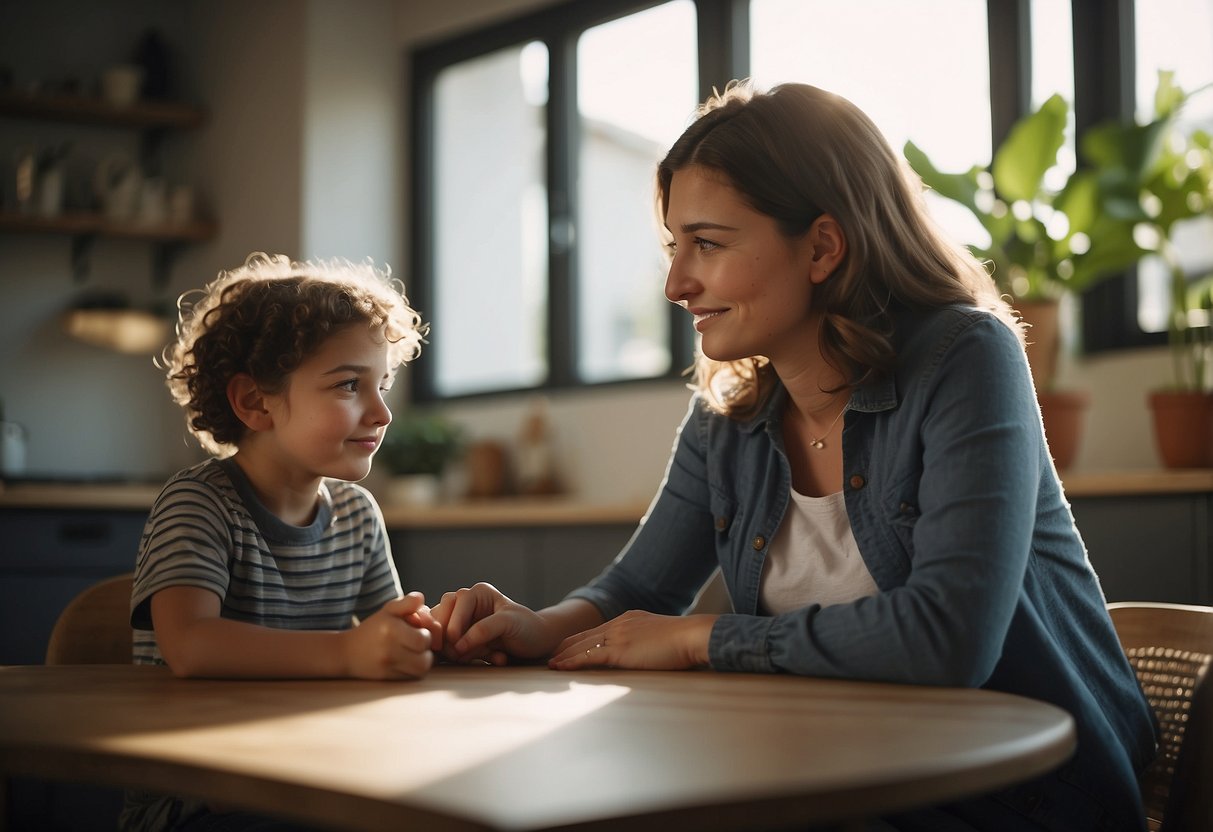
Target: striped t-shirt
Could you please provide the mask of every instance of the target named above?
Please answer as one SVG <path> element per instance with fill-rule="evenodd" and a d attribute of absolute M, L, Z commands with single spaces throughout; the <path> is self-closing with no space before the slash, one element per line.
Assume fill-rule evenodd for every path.
<path fill-rule="evenodd" d="M 344 630 L 402 594 L 380 510 L 371 495 L 361 485 L 326 479 L 320 488 L 320 504 L 314 521 L 306 528 L 286 524 L 263 507 L 239 466 L 230 459 L 207 461 L 181 472 L 168 481 L 154 504 L 140 542 L 131 603 L 131 625 L 135 629 L 133 658 L 136 664 L 163 664 L 152 628 L 150 598 L 161 588 L 184 585 L 211 589 L 221 600 L 223 618 L 276 628 L 303 630 Z"/>

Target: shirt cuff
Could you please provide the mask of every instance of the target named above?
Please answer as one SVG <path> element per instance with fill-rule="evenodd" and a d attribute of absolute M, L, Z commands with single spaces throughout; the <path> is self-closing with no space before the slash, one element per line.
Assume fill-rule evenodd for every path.
<path fill-rule="evenodd" d="M 771 661 L 768 641 L 775 618 L 766 616 L 749 616 L 734 614 L 723 614 L 718 617 L 711 632 L 709 643 L 709 663 L 713 670 L 770 673 L 778 671 Z"/>

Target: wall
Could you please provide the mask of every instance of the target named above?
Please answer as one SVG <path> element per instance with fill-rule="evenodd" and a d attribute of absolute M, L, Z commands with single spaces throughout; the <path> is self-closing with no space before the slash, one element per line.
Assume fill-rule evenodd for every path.
<path fill-rule="evenodd" d="M 121 356 L 77 343 L 61 334 L 57 316 L 86 287 L 122 290 L 138 303 L 174 299 L 259 250 L 302 256 L 372 256 L 381 262 L 399 262 L 399 121 L 402 105 L 395 33 L 396 5 L 390 0 L 357 0 L 358 15 L 340 0 L 260 0 L 199 0 L 177 3 L 137 0 L 98 4 L 82 0 L 0 4 L 0 59 L 23 85 L 34 79 L 95 78 L 104 67 L 127 57 L 145 27 L 158 26 L 172 49 L 180 98 L 206 106 L 210 117 L 203 130 L 169 136 L 163 153 L 174 180 L 196 184 L 202 206 L 219 220 L 220 234 L 214 241 L 181 249 L 168 288 L 156 293 L 150 286 L 151 247 L 139 242 L 99 240 L 86 285 L 72 284 L 68 237 L 0 235 L 0 392 L 8 418 L 28 428 L 30 474 L 59 477 L 114 477 L 157 480 L 200 457 L 149 356 Z M 95 162 L 110 151 L 138 152 L 135 135 L 109 128 L 85 128 L 0 119 L 0 167 L 7 187 L 11 179 L 10 149 L 22 143 L 75 139 L 74 178 L 85 188 Z M 359 94 L 342 96 L 340 89 L 353 87 Z"/>
<path fill-rule="evenodd" d="M 60 235 L 1 235 L 0 240 L 0 393 L 7 418 L 27 426 L 29 466 L 38 473 L 72 473 L 100 476 L 158 477 L 180 457 L 176 426 L 178 422 L 150 357 L 132 357 L 105 352 L 68 339 L 59 328 L 58 315 L 82 292 L 101 289 L 126 293 L 139 304 L 172 294 L 154 292 L 150 280 L 150 248 L 138 242 L 99 239 L 93 247 L 88 280 L 78 284 L 72 279 L 69 239 Z M 184 5 L 137 0 L 116 4 L 97 4 L 75 0 L 48 0 L 39 3 L 0 3 L 0 59 L 22 89 L 37 83 L 58 86 L 70 78 L 88 86 L 104 68 L 127 58 L 146 27 L 156 26 L 170 43 L 181 43 L 189 26 Z M 89 198 L 93 166 L 110 154 L 138 155 L 137 137 L 127 131 L 0 119 L 0 160 L 6 204 L 12 204 L 13 148 L 25 144 L 44 146 L 62 141 L 75 143 L 69 167 L 69 194 L 76 202 Z M 166 173 L 190 181 L 194 171 L 171 163 Z M 181 158 L 178 137 L 169 137 L 166 150 L 174 163 Z"/>

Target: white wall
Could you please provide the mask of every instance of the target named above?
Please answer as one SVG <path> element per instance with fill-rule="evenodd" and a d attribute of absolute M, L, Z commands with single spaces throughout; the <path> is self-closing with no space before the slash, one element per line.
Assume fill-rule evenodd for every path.
<path fill-rule="evenodd" d="M 303 47 L 304 83 L 303 177 L 302 181 L 303 243 L 301 254 L 308 257 L 343 257 L 353 260 L 368 258 L 402 268 L 403 232 L 401 164 L 401 127 L 406 95 L 400 70 L 405 59 L 390 33 L 395 30 L 397 11 L 394 0 L 307 0 L 308 13 Z"/>

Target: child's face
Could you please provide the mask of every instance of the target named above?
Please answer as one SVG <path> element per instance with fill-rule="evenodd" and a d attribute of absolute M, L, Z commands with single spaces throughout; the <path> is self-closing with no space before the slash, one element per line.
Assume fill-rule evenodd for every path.
<path fill-rule="evenodd" d="M 393 415 L 382 399 L 393 378 L 387 362 L 388 346 L 381 336 L 362 324 L 352 324 L 334 333 L 291 374 L 286 391 L 267 397 L 267 407 L 274 421 L 269 444 L 278 464 L 293 478 L 327 477 L 348 481 L 360 481 L 369 473 L 373 456 Z"/>

